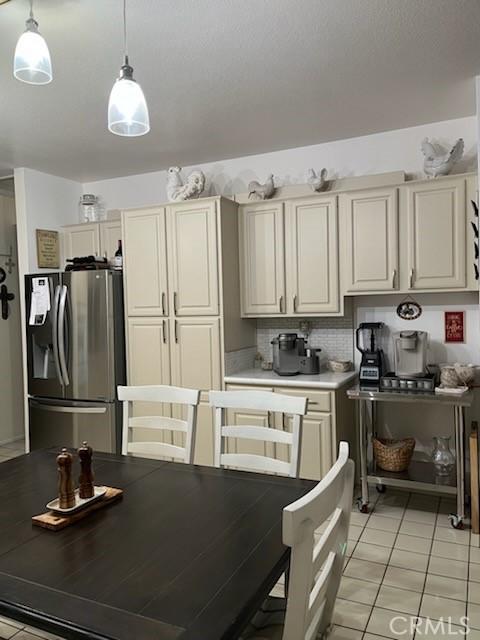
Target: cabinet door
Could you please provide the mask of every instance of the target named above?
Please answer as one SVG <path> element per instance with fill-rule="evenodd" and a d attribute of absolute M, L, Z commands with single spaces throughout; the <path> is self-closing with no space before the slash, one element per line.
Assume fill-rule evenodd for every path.
<path fill-rule="evenodd" d="M 213 412 L 208 403 L 208 390 L 213 389 L 219 389 L 221 385 L 220 338 L 220 327 L 218 318 L 178 318 L 170 321 L 171 325 L 172 369 L 172 383 L 177 386 L 202 390 L 201 403 L 198 409 L 194 459 L 196 464 L 204 464 L 213 465 L 214 449 L 214 425 Z M 177 408 L 175 415 L 181 418 L 181 414 Z"/>
<path fill-rule="evenodd" d="M 392 291 L 398 289 L 399 285 L 398 271 L 399 267 L 398 246 L 398 193 L 396 188 L 341 194 L 340 199 L 340 208 L 345 230 L 345 256 L 344 260 L 345 270 L 344 283 L 346 292 L 367 291 Z"/>
<path fill-rule="evenodd" d="M 337 204 L 336 197 L 292 201 L 288 204 L 286 230 L 287 246 L 287 289 L 289 293 L 286 312 L 296 314 L 309 314 L 339 311 L 338 254 Z"/>
<path fill-rule="evenodd" d="M 88 223 L 65 228 L 64 233 L 64 255 L 65 259 L 76 257 L 80 257 L 92 255 L 96 256 L 100 256 L 100 235 L 98 223 Z"/>
<path fill-rule="evenodd" d="M 119 242 L 122 239 L 121 220 L 102 222 L 100 225 L 100 243 L 101 255 L 111 260 L 118 248 Z"/>
<path fill-rule="evenodd" d="M 466 284 L 466 239 L 465 180 L 460 178 L 438 182 L 434 180 L 417 185 L 406 187 L 406 197 L 408 236 L 408 288 L 413 289 L 465 288 Z"/>
<path fill-rule="evenodd" d="M 172 285 L 172 302 L 175 314 L 180 316 L 219 315 L 219 289 L 216 202 L 203 203 L 198 201 L 173 205 L 168 208 L 168 231 Z"/>
<path fill-rule="evenodd" d="M 160 318 L 129 318 L 127 329 L 128 385 L 170 385 L 170 356 L 168 336 L 168 321 Z M 170 406 L 156 403 L 134 403 L 134 415 L 170 415 Z M 148 430 L 143 431 L 139 429 L 134 431 L 137 439 L 151 440 L 155 435 L 154 431 Z M 171 441 L 171 432 L 158 432 L 159 441 Z"/>
<path fill-rule="evenodd" d="M 153 210 L 144 210 L 124 212 L 122 219 L 123 253 L 125 272 L 125 281 L 127 316 L 160 316 L 168 314 L 167 302 L 167 267 L 165 233 L 165 210 L 162 208 Z"/>
<path fill-rule="evenodd" d="M 322 479 L 329 470 L 334 462 L 333 458 L 334 442 L 332 434 L 332 425 L 331 414 L 311 413 L 306 414 L 303 420 L 302 441 L 300 452 L 300 468 L 299 477 L 308 479 L 317 480 Z M 286 416 L 282 419 L 280 415 L 278 418 L 278 427 L 284 430 L 291 431 L 292 425 L 292 421 L 290 417 Z M 278 450 L 278 457 L 281 459 L 286 459 L 287 451 Z"/>
<path fill-rule="evenodd" d="M 285 314 L 285 267 L 284 244 L 284 215 L 282 203 L 263 203 L 265 204 L 247 205 L 241 207 L 239 216 L 242 310 L 242 314 L 256 316 L 266 314 Z"/>

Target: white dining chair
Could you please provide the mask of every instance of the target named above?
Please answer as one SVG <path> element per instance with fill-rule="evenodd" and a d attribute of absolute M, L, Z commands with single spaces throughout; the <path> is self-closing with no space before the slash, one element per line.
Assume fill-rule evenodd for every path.
<path fill-rule="evenodd" d="M 331 628 L 334 606 L 342 574 L 353 497 L 354 463 L 350 460 L 348 443 L 341 441 L 337 461 L 323 479 L 307 494 L 295 502 L 285 507 L 283 511 L 283 543 L 291 548 L 290 568 L 287 599 L 269 597 L 242 636 L 242 640 L 313 640 L 317 638 L 326 638 Z M 323 524 L 328 524 L 317 542 L 315 532 Z"/>
<path fill-rule="evenodd" d="M 215 441 L 214 464 L 218 467 L 234 467 L 252 471 L 281 474 L 296 477 L 299 472 L 302 425 L 307 406 L 307 398 L 290 396 L 264 391 L 210 391 L 209 397 L 211 406 L 215 407 Z M 242 425 L 229 425 L 225 412 L 230 409 L 249 411 L 260 411 L 269 413 L 281 413 L 293 416 L 291 432 L 269 427 Z M 225 451 L 225 438 L 256 440 L 284 445 L 289 445 L 289 461 L 280 460 L 269 456 L 249 453 L 229 453 Z"/>
<path fill-rule="evenodd" d="M 118 397 L 123 403 L 122 455 L 133 453 L 149 457 L 172 458 L 192 465 L 194 458 L 194 446 L 196 429 L 197 411 L 200 395 L 199 390 L 169 386 L 153 385 L 149 386 L 118 386 Z M 187 406 L 187 416 L 185 420 L 164 416 L 155 415 L 132 417 L 133 402 L 164 403 Z M 131 441 L 130 433 L 137 429 L 159 431 L 179 432 L 184 434 L 184 447 L 160 441 Z"/>

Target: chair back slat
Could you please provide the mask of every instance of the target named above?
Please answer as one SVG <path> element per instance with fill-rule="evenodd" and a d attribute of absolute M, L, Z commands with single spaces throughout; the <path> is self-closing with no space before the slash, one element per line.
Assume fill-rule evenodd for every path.
<path fill-rule="evenodd" d="M 347 442 L 341 442 L 337 461 L 319 484 L 307 494 L 283 509 L 283 543 L 291 547 L 291 560 L 289 590 L 283 637 L 282 640 L 312 640 L 325 633 L 331 623 L 335 601 L 342 573 L 353 496 L 354 464 L 348 457 L 349 453 Z M 315 531 L 332 515 L 326 530 L 315 544 Z"/>
<path fill-rule="evenodd" d="M 256 440 L 287 444 L 291 445 L 293 442 L 293 437 L 292 433 L 265 427 L 243 425 L 239 426 L 224 426 L 221 430 L 223 437 L 227 437 L 244 438 L 252 440 Z"/>
<path fill-rule="evenodd" d="M 129 428 L 143 428 L 155 430 L 155 429 L 176 431 L 186 433 L 188 429 L 188 425 L 187 421 L 165 416 L 138 416 L 129 418 Z"/>
<path fill-rule="evenodd" d="M 194 447 L 196 428 L 197 412 L 200 396 L 200 391 L 191 389 L 161 385 L 118 387 L 118 397 L 123 403 L 122 454 L 135 453 L 148 457 L 150 456 L 171 458 L 188 463 L 193 463 L 194 457 Z M 179 405 L 186 407 L 187 419 L 182 420 L 165 416 L 140 416 L 132 417 L 133 402 L 143 402 Z M 179 432 L 184 434 L 184 446 L 163 442 L 146 440 L 130 442 L 130 433 L 140 429 L 152 432 Z"/>
<path fill-rule="evenodd" d="M 172 458 L 184 461 L 185 457 L 185 448 L 179 446 L 161 442 L 154 442 L 143 441 L 141 442 L 129 442 L 127 448 L 127 453 L 133 453 L 144 454 L 148 453 L 149 456 L 154 457 Z"/>
<path fill-rule="evenodd" d="M 215 445 L 214 462 L 216 466 L 228 466 L 260 472 L 285 474 L 294 477 L 299 474 L 302 421 L 307 409 L 307 398 L 288 396 L 276 393 L 264 391 L 210 391 L 210 403 L 215 409 Z M 293 416 L 291 432 L 285 431 L 268 426 L 234 425 L 226 424 L 225 415 L 228 409 L 266 412 L 268 416 L 272 413 L 288 414 Z M 261 441 L 285 445 L 289 446 L 290 462 L 279 460 L 266 455 L 259 455 L 251 453 L 235 453 L 225 451 L 225 441 L 228 437 L 238 442 L 242 440 Z"/>
<path fill-rule="evenodd" d="M 222 454 L 221 459 L 222 466 L 243 468 L 253 471 L 259 472 L 278 473 L 284 475 L 289 475 L 290 471 L 290 463 L 265 456 L 253 454 L 241 454 Z"/>

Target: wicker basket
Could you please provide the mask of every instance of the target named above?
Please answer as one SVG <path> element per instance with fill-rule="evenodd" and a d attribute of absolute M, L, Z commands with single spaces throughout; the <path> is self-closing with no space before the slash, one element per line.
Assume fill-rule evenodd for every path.
<path fill-rule="evenodd" d="M 409 466 L 415 446 L 415 438 L 409 438 L 398 440 L 379 438 L 373 438 L 373 447 L 374 457 L 378 467 L 386 471 L 397 472 L 405 471 Z"/>

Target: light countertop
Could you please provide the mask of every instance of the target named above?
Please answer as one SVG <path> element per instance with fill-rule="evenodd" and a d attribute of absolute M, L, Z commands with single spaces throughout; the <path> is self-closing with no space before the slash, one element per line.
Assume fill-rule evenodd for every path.
<path fill-rule="evenodd" d="M 311 375 L 301 374 L 293 376 L 280 376 L 273 371 L 266 371 L 259 369 L 248 369 L 224 377 L 225 383 L 235 384 L 264 385 L 292 387 L 308 387 L 331 390 L 339 389 L 356 378 L 357 374 L 354 370 L 344 373 L 323 372 L 319 374 Z"/>

